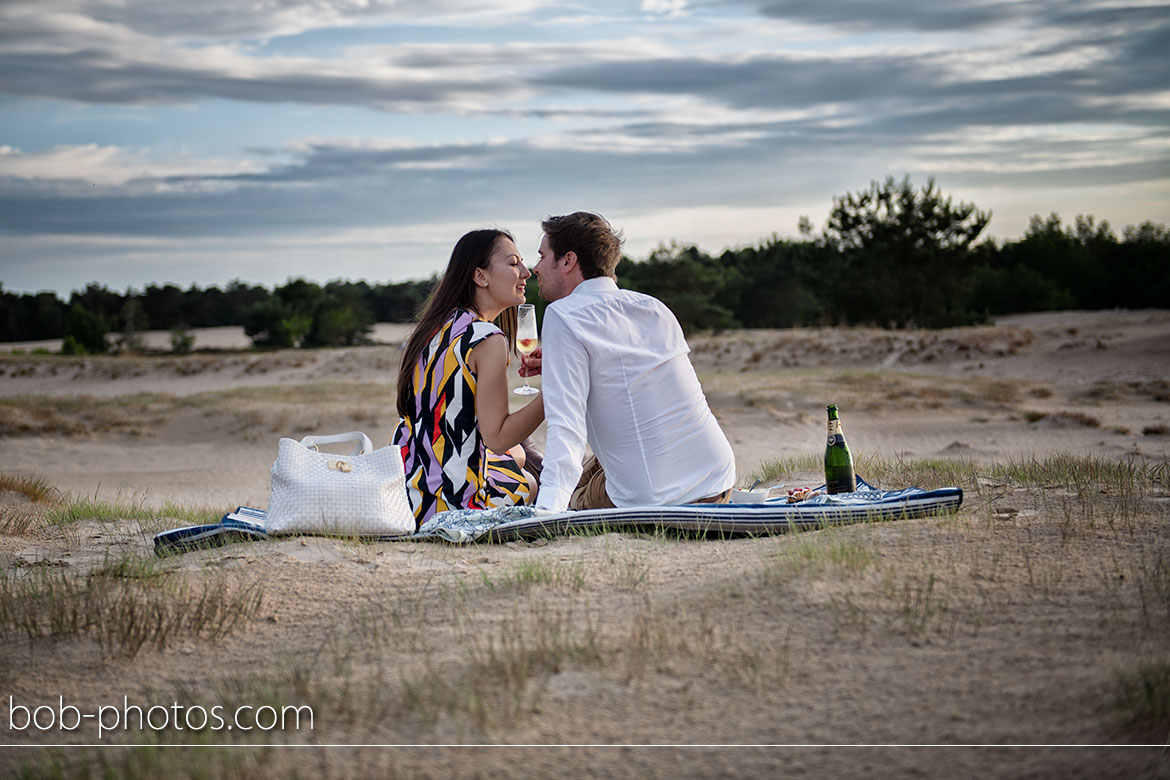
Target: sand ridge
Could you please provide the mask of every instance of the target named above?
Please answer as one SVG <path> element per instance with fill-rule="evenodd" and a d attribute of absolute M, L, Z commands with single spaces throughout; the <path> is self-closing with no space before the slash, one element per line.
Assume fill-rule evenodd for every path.
<path fill-rule="evenodd" d="M 218 638 L 183 632 L 133 653 L 96 641 L 96 628 L 31 639 L 8 627 L 0 677 L 16 700 L 42 704 L 59 695 L 92 707 L 124 694 L 141 701 L 311 703 L 319 719 L 316 731 L 229 737 L 237 741 L 320 744 L 1028 744 L 1162 743 L 1167 735 L 1125 729 L 1107 710 L 1115 673 L 1170 658 L 1170 589 L 1159 590 L 1170 556 L 1170 504 L 1164 483 L 1113 496 L 1107 483 L 1025 485 L 979 476 L 958 515 L 755 539 L 692 540 L 622 533 L 465 547 L 297 538 L 199 551 L 153 562 L 151 536 L 185 522 L 165 506 L 206 507 L 210 516 L 242 504 L 264 506 L 277 438 L 360 429 L 384 445 L 394 426 L 395 344 L 350 349 L 103 357 L 0 355 L 0 474 L 36 476 L 73 495 L 126 506 L 126 517 L 46 523 L 49 507 L 0 490 L 0 569 L 11 582 L 73 582 L 148 599 L 158 586 L 175 588 L 157 608 L 218 592 L 245 614 L 243 627 Z M 695 334 L 689 344 L 705 392 L 735 451 L 741 483 L 773 458 L 804 456 L 812 466 L 782 475 L 790 484 L 815 484 L 827 402 L 839 403 L 861 474 L 868 459 L 993 464 L 1070 453 L 1114 462 L 1165 463 L 1170 439 L 1170 311 L 1057 313 L 1006 318 L 991 326 L 932 332 L 832 328 Z M 1167 755 L 1157 749 L 637 748 L 560 748 L 185 752 L 180 762 L 154 755 L 147 774 L 185 776 L 521 776 L 660 777 L 866 776 L 1164 777 Z M 120 775 L 142 756 L 64 751 L 53 760 L 103 762 Z M 12 744 L 92 741 L 93 734 L 8 733 Z M 0 764 L 15 771 L 47 759 L 37 753 L 9 751 Z"/>

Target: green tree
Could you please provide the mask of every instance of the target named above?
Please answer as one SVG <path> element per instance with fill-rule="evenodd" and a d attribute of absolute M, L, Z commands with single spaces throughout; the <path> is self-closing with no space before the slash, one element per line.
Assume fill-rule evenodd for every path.
<path fill-rule="evenodd" d="M 86 309 L 79 303 L 74 303 L 67 314 L 62 350 L 62 354 L 105 354 L 109 349 L 106 334 L 106 328 L 102 318 Z"/>
<path fill-rule="evenodd" d="M 283 348 L 296 347 L 301 345 L 312 326 L 312 314 L 299 311 L 290 303 L 278 297 L 274 296 L 251 306 L 247 311 L 243 319 L 245 334 L 251 338 L 254 346 L 261 347 Z"/>
<path fill-rule="evenodd" d="M 83 291 L 74 291 L 70 298 L 70 305 L 78 304 L 98 318 L 104 323 L 115 323 L 125 301 L 125 296 L 110 290 L 104 285 L 94 282 L 90 282 Z"/>
<path fill-rule="evenodd" d="M 347 346 L 366 342 L 374 321 L 366 302 L 369 289 L 367 283 L 332 282 L 324 289 L 315 283 L 297 277 L 275 289 L 272 297 L 251 306 L 244 319 L 245 332 L 256 346 L 283 348 L 294 347 Z"/>
<path fill-rule="evenodd" d="M 145 347 L 144 333 L 150 329 L 150 322 L 139 299 L 128 294 L 120 314 L 122 326 L 121 336 L 117 345 L 119 350 L 131 352 L 142 352 Z"/>
<path fill-rule="evenodd" d="M 811 240 L 791 241 L 773 235 L 768 241 L 758 246 L 725 252 L 720 259 L 722 266 L 735 272 L 728 274 L 726 284 L 733 314 L 745 328 L 779 328 L 820 324 L 823 320 L 824 304 L 819 295 L 824 285 L 821 272 L 830 253 L 822 244 Z"/>
<path fill-rule="evenodd" d="M 312 325 L 305 339 L 305 346 L 350 346 L 363 343 L 368 343 L 374 320 L 366 301 L 371 290 L 365 282 L 352 283 L 336 281 L 328 283 L 323 294 L 314 307 Z"/>
<path fill-rule="evenodd" d="M 195 337 L 184 323 L 178 323 L 170 329 L 170 338 L 172 351 L 178 354 L 187 354 L 192 351 L 195 341 Z"/>
<path fill-rule="evenodd" d="M 873 182 L 868 190 L 835 198 L 823 239 L 838 252 L 837 261 L 825 266 L 824 282 L 834 290 L 832 305 L 839 305 L 849 322 L 871 322 L 883 325 L 939 327 L 970 323 L 980 318 L 966 306 L 976 266 L 976 255 L 969 250 L 992 216 L 968 203 L 955 204 L 950 197 L 944 197 L 931 177 L 923 188 L 915 189 L 907 175 L 900 182 L 889 176 L 883 183 Z"/>
<path fill-rule="evenodd" d="M 694 247 L 673 243 L 660 245 L 644 261 L 636 263 L 623 259 L 616 270 L 619 281 L 623 287 L 645 293 L 661 300 L 675 315 L 684 331 L 729 328 L 739 326 L 725 298 L 732 285 L 730 278 L 735 272 Z"/>
<path fill-rule="evenodd" d="M 281 348 L 298 347 L 302 345 L 312 328 L 315 311 L 324 294 L 320 286 L 301 278 L 291 279 L 284 285 L 275 289 L 272 295 L 249 308 L 244 317 L 245 334 L 251 338 L 255 346 Z"/>

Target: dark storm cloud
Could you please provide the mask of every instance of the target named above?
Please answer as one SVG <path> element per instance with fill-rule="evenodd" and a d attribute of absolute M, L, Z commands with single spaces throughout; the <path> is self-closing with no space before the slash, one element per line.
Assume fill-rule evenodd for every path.
<path fill-rule="evenodd" d="M 859 0 L 830 0 L 824 3 L 778 2 L 755 4 L 761 12 L 774 16 L 837 25 L 867 24 L 958 30 L 1010 19 L 1019 31 L 1044 31 L 1034 51 L 1002 53 L 1031 75 L 995 79 L 982 77 L 980 65 L 966 65 L 959 54 L 872 53 L 848 57 L 755 56 L 745 59 L 728 57 L 617 55 L 612 47 L 591 57 L 589 47 L 577 47 L 557 58 L 554 48 L 536 46 L 464 47 L 439 45 L 386 50 L 382 55 L 386 70 L 374 73 L 339 62 L 253 58 L 238 52 L 199 57 L 186 48 L 169 57 L 166 49 L 141 52 L 140 42 L 100 29 L 78 33 L 34 15 L 21 15 L 8 25 L 0 91 L 19 96 L 56 98 L 99 104 L 175 104 L 217 98 L 246 102 L 361 106 L 391 111 L 457 107 L 463 111 L 515 114 L 519 109 L 507 101 L 525 94 L 564 95 L 568 89 L 597 94 L 693 96 L 736 108 L 791 109 L 834 103 L 864 105 L 867 111 L 882 100 L 931 101 L 956 97 L 1006 98 L 1058 91 L 1081 97 L 1118 97 L 1166 88 L 1165 50 L 1170 49 L 1170 6 L 1109 8 L 1090 3 L 991 2 L 958 4 L 920 0 L 876 3 Z M 204 8 L 199 4 L 178 4 L 189 11 L 168 10 L 156 19 L 153 6 L 93 6 L 132 29 L 162 30 L 164 21 L 206 27 L 208 16 L 234 17 L 228 4 Z M 270 14 L 320 12 L 318 7 L 288 1 L 265 7 Z M 1084 67 L 1066 63 L 1060 70 L 1033 64 L 1040 58 L 1064 55 L 1085 61 Z M 346 2 L 324 8 L 332 14 L 355 13 Z M 1089 61 L 1088 47 L 1106 52 L 1106 59 Z M 622 115 L 603 107 L 598 119 Z M 557 109 L 531 107 L 533 117 Z M 491 106 L 477 106 L 489 93 Z"/>
<path fill-rule="evenodd" d="M 385 109 L 436 106 L 462 95 L 479 94 L 481 82 L 436 79 L 427 81 L 365 77 L 355 74 L 331 74 L 299 72 L 273 72 L 247 73 L 150 62 L 125 62 L 105 52 L 79 51 L 66 54 L 36 53 L 5 54 L 3 91 L 16 95 L 62 98 L 80 102 L 114 104 L 164 104 L 185 103 L 204 98 L 218 98 L 257 103 L 289 103 L 366 106 Z M 501 79 L 492 83 L 498 94 L 506 94 L 507 85 Z"/>
<path fill-rule="evenodd" d="M 158 237 L 185 237 L 269 234 L 375 225 L 419 224 L 438 219 L 519 209 L 536 214 L 547 208 L 549 176 L 572 183 L 586 200 L 603 196 L 610 202 L 638 205 L 648 199 L 663 206 L 686 203 L 691 193 L 678 187 L 678 179 L 699 164 L 734 172 L 731 182 L 707 182 L 704 191 L 729 198 L 749 192 L 743 181 L 761 162 L 761 153 L 772 159 L 785 155 L 785 150 L 744 147 L 714 151 L 700 160 L 688 152 L 620 156 L 607 151 L 542 148 L 522 141 L 504 144 L 454 145 L 404 150 L 360 149 L 322 144 L 307 148 L 294 163 L 279 163 L 259 173 L 141 180 L 93 194 L 80 182 L 47 183 L 10 178 L 0 180 L 0 233 L 19 235 L 134 235 Z M 431 167 L 427 163 L 457 162 L 457 167 Z"/>
<path fill-rule="evenodd" d="M 764 16 L 849 29 L 882 29 L 915 30 L 931 32 L 986 26 L 1021 17 L 1021 6 L 1029 6 L 1034 4 L 1013 2 L 978 2 L 958 3 L 935 0 L 899 0 L 895 2 L 873 2 L 869 0 L 819 0 L 815 3 L 804 0 L 765 0 L 748 3 Z"/>
<path fill-rule="evenodd" d="M 878 55 L 846 58 L 764 55 L 737 61 L 691 58 L 636 59 L 569 66 L 540 75 L 535 81 L 549 88 L 569 88 L 612 93 L 692 95 L 737 108 L 801 109 L 826 104 L 852 103 L 869 112 L 885 101 L 911 101 L 924 104 L 958 98 L 1003 102 L 1057 95 L 1068 100 L 1138 96 L 1167 88 L 1165 51 L 1170 50 L 1170 14 L 1157 25 L 1133 34 L 1099 36 L 1091 43 L 1106 52 L 1087 62 L 1088 53 L 1073 59 L 1085 60 L 1083 65 L 1070 64 L 1060 68 L 1034 66 L 1037 72 L 1013 76 L 986 76 L 981 69 L 965 65 L 964 54 Z M 1044 121 L 1042 114 L 1032 118 L 1027 111 L 1018 117 L 1022 122 Z M 1048 56 L 1076 50 L 1071 46 L 1042 52 Z M 1020 60 L 1021 69 L 1039 57 L 1025 55 Z"/>
<path fill-rule="evenodd" d="M 971 0 L 967 2 L 948 2 L 944 0 L 886 0 L 880 3 L 869 0 L 732 0 L 727 4 L 750 7 L 766 17 L 853 31 L 964 32 L 997 26 L 1018 29 L 1059 28 L 1093 30 L 1106 26 L 1123 26 L 1132 31 L 1148 24 L 1165 24 L 1170 9 L 1166 3 L 1119 5 L 1092 0 L 1065 0 L 1061 2 L 1046 2 L 1042 0 Z"/>
<path fill-rule="evenodd" d="M 199 0 L 191 2 L 94 2 L 90 0 L 32 0 L 39 4 L 77 13 L 104 24 L 118 25 L 151 36 L 218 40 L 246 38 L 263 38 L 317 27 L 344 26 L 365 21 L 406 22 L 429 20 L 445 15 L 492 9 L 494 4 L 486 0 L 367 0 L 360 2 L 345 0 L 267 0 L 261 2 L 240 2 L 236 0 Z M 27 0 L 9 0 L 11 5 L 31 5 Z"/>
<path fill-rule="evenodd" d="M 519 116 L 571 118 L 560 137 L 496 143 L 386 146 L 331 143 L 250 154 L 258 169 L 245 173 L 145 178 L 91 192 L 89 183 L 0 177 L 0 232 L 17 235 L 192 237 L 297 235 L 298 231 L 415 224 L 500 211 L 544 214 L 551 181 L 572 189 L 585 201 L 638 210 L 712 204 L 735 206 L 775 202 L 779 188 L 766 172 L 783 171 L 785 179 L 815 180 L 834 161 L 873 166 L 865 175 L 883 176 L 887 159 L 938 160 L 954 182 L 1057 187 L 1163 179 L 1170 168 L 1161 143 L 1170 113 L 1146 97 L 1166 90 L 1165 51 L 1170 48 L 1168 7 L 1103 9 L 1091 3 L 760 3 L 762 13 L 844 27 L 867 24 L 914 31 L 961 30 L 1007 23 L 1049 32 L 1030 49 L 997 51 L 993 45 L 950 53 L 914 53 L 911 47 L 889 52 L 870 47 L 860 56 L 664 56 L 644 51 L 590 58 L 580 48 L 564 61 L 536 51 L 525 61 L 521 47 L 495 59 L 490 51 L 478 51 L 476 73 L 445 69 L 461 64 L 458 45 L 411 52 L 390 62 L 401 75 L 367 76 L 358 68 L 313 69 L 313 61 L 177 57 L 171 61 L 85 36 L 76 46 L 65 35 L 10 39 L 14 49 L 0 58 L 0 90 L 17 95 L 124 104 L 192 102 L 211 97 L 258 103 L 286 102 L 374 107 L 388 111 L 447 108 Z M 1098 125 L 1126 138 L 1100 150 L 1094 138 L 1057 139 L 1023 131 L 1007 140 L 989 131 L 1075 125 Z M 652 102 L 605 101 L 613 95 L 694 98 L 694 117 L 671 104 L 668 114 Z M 601 109 L 549 107 L 535 98 L 585 95 Z M 165 29 L 175 18 L 170 17 L 124 21 L 137 30 Z M 409 65 L 428 71 L 426 81 L 412 80 Z M 961 146 L 987 135 L 982 148 L 966 151 Z M 105 13 L 134 13 L 135 5 Z"/>

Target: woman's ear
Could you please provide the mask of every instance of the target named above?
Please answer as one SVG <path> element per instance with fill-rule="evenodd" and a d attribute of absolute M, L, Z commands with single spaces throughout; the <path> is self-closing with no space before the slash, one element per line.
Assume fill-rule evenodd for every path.
<path fill-rule="evenodd" d="M 473 274 L 473 279 L 475 284 L 480 287 L 487 287 L 487 282 L 486 277 L 482 269 L 477 267 Z"/>

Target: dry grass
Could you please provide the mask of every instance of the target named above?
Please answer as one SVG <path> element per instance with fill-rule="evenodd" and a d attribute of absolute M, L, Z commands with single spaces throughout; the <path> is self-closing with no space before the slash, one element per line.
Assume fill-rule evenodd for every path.
<path fill-rule="evenodd" d="M 58 502 L 62 497 L 61 492 L 42 478 L 34 476 L 0 474 L 0 492 L 11 492 L 19 494 L 36 503 L 49 504 Z"/>
<path fill-rule="evenodd" d="M 1126 727 L 1140 730 L 1149 735 L 1149 741 L 1154 742 L 1170 740 L 1170 659 L 1141 662 L 1136 669 L 1117 673 L 1111 705 L 1117 716 Z"/>
<path fill-rule="evenodd" d="M 248 546 L 249 555 L 295 590 L 306 577 L 329 577 L 320 604 L 263 589 L 243 570 L 185 571 L 232 553 L 230 547 L 158 561 L 130 556 L 107 559 L 83 572 L 50 568 L 6 573 L 0 581 L 0 630 L 37 648 L 48 642 L 103 656 L 147 658 L 166 664 L 177 642 L 193 643 L 201 656 L 232 658 L 203 680 L 179 673 L 166 701 L 311 706 L 315 731 L 236 734 L 173 730 L 147 738 L 192 745 L 253 744 L 250 753 L 202 748 L 180 766 L 144 747 L 123 754 L 71 752 L 22 759 L 25 777 L 96 774 L 252 777 L 308 772 L 288 751 L 261 752 L 268 742 L 454 742 L 795 741 L 1146 741 L 1166 727 L 1165 647 L 1170 640 L 1170 551 L 1161 496 L 1168 464 L 1067 455 L 992 463 L 865 457 L 858 472 L 891 485 L 961 485 L 968 499 L 958 515 L 840 527 L 754 540 L 694 542 L 663 536 L 614 533 L 472 547 L 369 545 L 338 539 L 309 541 L 337 554 L 328 564 L 292 563 L 296 539 Z M 437 767 L 407 760 L 371 769 L 382 776 L 436 776 Z M 775 460 L 764 471 L 774 476 L 818 471 L 818 457 Z M 543 773 L 545 769 L 502 762 L 479 766 L 484 776 Z M 337 777 L 372 768 L 363 758 L 335 755 Z M 7 658 L 15 676 L 35 663 L 17 647 Z M 719 774 L 721 768 L 701 758 L 679 775 Z M 1014 662 L 1034 647 L 1045 661 L 1016 669 Z M 607 763 L 606 774 L 633 776 L 637 769 Z M 1072 659 L 1109 657 L 1096 671 Z M 865 694 L 847 669 L 863 664 Z M 821 709 L 835 700 L 856 719 Z M 971 674 L 981 681 L 972 688 L 955 687 Z M 269 632 L 258 649 L 255 628 Z M 937 717 L 912 715 L 942 707 Z M 903 713 L 887 722 L 877 712 Z M 799 722 L 801 732 L 776 730 Z"/>
<path fill-rule="evenodd" d="M 160 508 L 149 508 L 144 503 L 144 496 L 137 501 L 121 499 L 110 501 L 82 497 L 78 498 L 69 497 L 61 500 L 45 514 L 45 522 L 56 525 L 67 525 L 86 520 L 106 521 L 111 520 L 132 520 L 148 523 L 165 517 L 168 525 L 175 521 L 183 524 L 192 525 L 218 522 L 228 510 L 224 508 L 190 507 L 167 502 Z"/>
<path fill-rule="evenodd" d="M 1030 424 L 1045 421 L 1054 426 L 1081 426 L 1091 428 L 1101 428 L 1101 420 L 1085 413 L 1064 410 L 1056 412 L 1030 410 L 1022 413 L 1023 419 Z"/>
<path fill-rule="evenodd" d="M 162 569 L 155 560 L 126 558 L 97 568 L 80 577 L 54 568 L 39 567 L 19 574 L 0 571 L 0 631 L 12 636 L 21 634 L 29 640 L 95 639 L 104 655 L 136 656 L 145 647 L 163 649 L 178 639 L 190 637 L 216 642 L 254 619 L 264 600 L 260 585 L 229 582 L 225 576 L 190 579 Z"/>
<path fill-rule="evenodd" d="M 348 417 L 367 429 L 380 425 L 383 414 L 375 403 L 380 399 L 392 406 L 389 385 L 384 383 L 319 382 L 212 391 L 185 396 L 162 393 L 141 393 L 109 397 L 73 396 L 17 396 L 0 398 L 0 436 L 16 437 L 39 435 L 79 436 L 111 433 L 138 436 L 158 435 L 178 413 L 201 415 L 218 420 L 227 415 L 234 419 L 234 427 L 244 438 L 316 432 L 322 418 L 329 415 Z"/>

